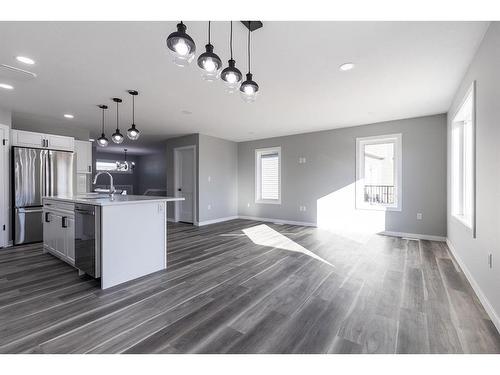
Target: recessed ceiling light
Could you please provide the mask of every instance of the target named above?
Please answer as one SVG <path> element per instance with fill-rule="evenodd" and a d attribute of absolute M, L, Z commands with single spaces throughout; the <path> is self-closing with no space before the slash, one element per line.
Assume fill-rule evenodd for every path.
<path fill-rule="evenodd" d="M 95 142 L 95 139 L 93 138 L 89 138 L 90 143 L 91 142 Z"/>
<path fill-rule="evenodd" d="M 18 56 L 17 55 L 16 60 L 20 62 L 28 65 L 32 65 L 35 64 L 35 61 L 32 59 L 28 57 L 22 56 Z"/>
<path fill-rule="evenodd" d="M 344 64 L 343 64 L 338 68 L 342 71 L 347 71 L 352 70 L 355 66 L 355 64 L 353 63 L 346 63 Z"/>
<path fill-rule="evenodd" d="M 74 115 L 70 114 L 64 114 L 64 117 L 68 119 L 73 119 L 74 117 Z"/>
<path fill-rule="evenodd" d="M 4 83 L 0 83 L 0 88 L 6 89 L 7 90 L 11 90 L 15 88 L 11 85 Z"/>

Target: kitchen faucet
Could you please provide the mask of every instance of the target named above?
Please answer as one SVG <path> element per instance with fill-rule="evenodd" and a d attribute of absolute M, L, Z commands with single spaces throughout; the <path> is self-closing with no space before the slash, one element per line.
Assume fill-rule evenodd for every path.
<path fill-rule="evenodd" d="M 110 186 L 109 193 L 112 198 L 116 190 L 113 183 L 113 179 L 112 175 L 108 172 L 104 171 L 101 171 L 96 174 L 94 178 L 93 183 L 95 185 L 97 181 L 97 178 L 102 174 L 107 174 L 110 178 Z"/>

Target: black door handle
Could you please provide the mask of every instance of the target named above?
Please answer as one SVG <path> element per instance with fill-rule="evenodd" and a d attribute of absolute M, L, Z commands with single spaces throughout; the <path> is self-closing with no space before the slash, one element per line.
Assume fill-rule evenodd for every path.
<path fill-rule="evenodd" d="M 62 218 L 62 228 L 67 228 L 67 218 L 68 217 L 64 216 Z"/>
<path fill-rule="evenodd" d="M 180 188 L 177 189 L 179 192 L 183 190 Z"/>

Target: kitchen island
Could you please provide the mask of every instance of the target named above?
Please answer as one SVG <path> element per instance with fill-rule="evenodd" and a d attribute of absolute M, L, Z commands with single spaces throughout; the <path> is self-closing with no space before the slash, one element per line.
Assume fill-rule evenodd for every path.
<path fill-rule="evenodd" d="M 167 268 L 167 231 L 166 208 L 167 202 L 179 201 L 185 198 L 148 196 L 87 194 L 74 196 L 55 196 L 43 198 L 44 221 L 43 225 L 44 251 L 49 252 L 78 269 L 81 274 L 85 273 L 101 280 L 101 288 L 105 289 Z"/>

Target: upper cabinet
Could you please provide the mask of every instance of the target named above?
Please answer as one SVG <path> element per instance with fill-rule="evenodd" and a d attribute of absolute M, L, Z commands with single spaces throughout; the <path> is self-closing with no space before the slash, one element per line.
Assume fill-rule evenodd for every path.
<path fill-rule="evenodd" d="M 92 173 L 92 143 L 87 141 L 83 141 L 75 140 L 74 145 L 76 156 L 77 173 Z"/>
<path fill-rule="evenodd" d="M 70 137 L 55 135 L 33 132 L 12 129 L 11 134 L 11 142 L 12 146 L 17 146 L 37 148 L 44 148 L 58 150 L 70 151 L 74 151 L 74 138 Z"/>

